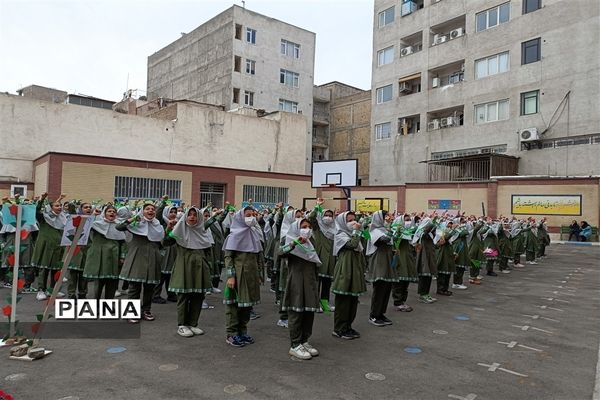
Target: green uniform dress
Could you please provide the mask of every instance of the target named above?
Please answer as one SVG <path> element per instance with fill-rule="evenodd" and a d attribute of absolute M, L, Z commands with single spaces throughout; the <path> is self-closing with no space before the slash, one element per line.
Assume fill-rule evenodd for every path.
<path fill-rule="evenodd" d="M 438 243 L 438 247 L 436 250 L 436 255 L 437 261 L 436 263 L 438 272 L 437 279 L 437 293 L 439 294 L 445 291 L 447 295 L 449 291 L 449 284 L 451 275 L 455 273 L 456 271 L 454 256 L 454 250 L 452 245 L 450 242 L 450 238 L 453 233 L 452 229 L 451 231 L 445 231 L 445 238 L 443 243 Z"/>
<path fill-rule="evenodd" d="M 455 263 L 456 271 L 454 275 L 453 283 L 455 284 L 462 285 L 464 273 L 468 270 L 471 265 L 471 261 L 469 257 L 468 244 L 468 237 L 469 233 L 467 229 L 463 227 L 458 228 L 456 233 L 457 237 L 452 244 L 455 257 Z"/>
<path fill-rule="evenodd" d="M 413 239 L 413 243 L 418 242 L 419 249 L 417 251 L 416 261 L 418 277 L 418 294 L 421 296 L 427 296 L 429 295 L 432 277 L 438 275 L 437 267 L 437 263 L 433 239 L 430 234 L 435 226 L 435 222 L 431 221 L 424 224 L 423 225 L 421 234 L 418 229 Z"/>
<path fill-rule="evenodd" d="M 523 227 L 524 238 L 524 244 L 526 256 L 526 261 L 530 262 L 534 262 L 539 249 L 538 239 L 536 234 L 533 230 L 533 227 L 529 224 Z"/>
<path fill-rule="evenodd" d="M 62 266 L 62 249 L 60 245 L 64 223 L 61 229 L 55 228 L 48 223 L 45 219 L 42 210 L 43 203 L 39 202 L 36 208 L 36 218 L 38 222 L 39 229 L 31 258 L 31 267 L 37 267 L 39 276 L 38 281 L 38 290 L 42 291 L 46 291 L 48 278 L 49 276 L 51 285 L 54 286 L 55 282 L 55 275 L 52 271 L 60 270 Z M 47 209 L 46 212 L 52 212 Z"/>
<path fill-rule="evenodd" d="M 499 266 L 500 270 L 505 270 L 509 269 L 508 264 L 509 260 L 513 260 L 513 254 L 512 243 L 510 239 L 510 233 L 505 230 L 501 227 L 498 233 L 498 239 L 499 261 Z"/>
<path fill-rule="evenodd" d="M 346 226 L 346 217 L 348 212 L 340 213 L 336 218 L 336 228 L 338 229 L 334 243 L 334 253 L 335 255 L 336 243 L 340 242 L 339 248 L 337 252 L 337 257 L 332 288 L 332 292 L 336 295 L 335 300 L 334 323 L 334 332 L 339 335 L 352 332 L 352 323 L 356 316 L 359 296 L 366 292 L 366 285 L 364 276 L 366 263 L 361 242 L 361 237 L 358 232 L 351 232 Z"/>
<path fill-rule="evenodd" d="M 545 257 L 545 249 L 549 244 L 550 246 L 550 237 L 547 231 L 546 225 L 543 223 L 539 223 L 537 227 L 537 235 L 539 246 L 538 252 L 537 253 L 537 257 Z"/>
<path fill-rule="evenodd" d="M 95 281 L 95 298 L 100 299 L 104 288 L 105 299 L 113 299 L 117 289 L 119 277 L 119 268 L 121 257 L 121 245 L 123 241 L 105 238 L 105 236 L 98 232 L 92 230 L 90 236 L 83 274 L 83 279 Z"/>

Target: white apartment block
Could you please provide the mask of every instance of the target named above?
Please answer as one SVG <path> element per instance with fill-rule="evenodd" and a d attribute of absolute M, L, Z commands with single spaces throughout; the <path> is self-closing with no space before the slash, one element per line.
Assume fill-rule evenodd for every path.
<path fill-rule="evenodd" d="M 509 175 L 600 175 L 600 106 L 600 45 L 600 2 L 596 0 L 416 0 L 375 0 L 374 5 L 370 185 L 400 184 L 407 182 L 488 180 L 490 176 Z"/>
<path fill-rule="evenodd" d="M 315 33 L 234 5 L 192 31 L 148 57 L 148 69 L 147 88 L 149 100 L 162 97 L 180 100 L 185 99 L 225 106 L 226 111 L 245 107 L 263 109 L 267 112 L 280 111 L 304 114 L 307 120 L 306 172 L 310 171 L 311 151 L 314 70 L 315 50 Z M 240 139 L 260 140 L 260 136 L 249 138 L 240 132 Z"/>

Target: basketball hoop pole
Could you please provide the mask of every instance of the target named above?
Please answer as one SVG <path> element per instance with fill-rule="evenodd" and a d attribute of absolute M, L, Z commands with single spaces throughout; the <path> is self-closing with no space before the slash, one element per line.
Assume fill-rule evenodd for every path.
<path fill-rule="evenodd" d="M 347 200 L 347 211 L 350 211 L 351 209 L 351 195 L 352 191 L 351 187 L 340 187 L 342 190 Z"/>

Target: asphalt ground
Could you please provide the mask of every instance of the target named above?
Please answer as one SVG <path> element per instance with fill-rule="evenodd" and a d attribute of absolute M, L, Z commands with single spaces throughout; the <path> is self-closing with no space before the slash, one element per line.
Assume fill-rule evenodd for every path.
<path fill-rule="evenodd" d="M 591 399 L 596 379 L 600 331 L 600 292 L 600 247 L 553 245 L 547 249 L 548 257 L 539 264 L 494 277 L 485 277 L 482 286 L 472 286 L 449 297 L 437 296 L 439 302 L 429 305 L 416 302 L 416 285 L 410 285 L 409 303 L 415 308 L 410 314 L 393 311 L 391 305 L 387 314 L 395 325 L 379 328 L 367 323 L 371 292 L 361 297 L 354 328 L 362 333 L 361 339 L 346 341 L 331 337 L 333 315 L 321 314 L 316 315 L 312 343 L 322 354 L 309 361 L 294 360 L 289 355 L 288 329 L 276 327 L 277 309 L 267 285 L 262 288 L 263 303 L 255 308 L 263 317 L 249 323 L 250 333 L 256 340 L 255 344 L 241 348 L 229 347 L 224 340 L 225 309 L 217 295 L 207 297 L 216 308 L 202 311 L 199 325 L 207 333 L 190 339 L 177 336 L 175 304 L 153 305 L 156 321 L 142 322 L 140 339 L 117 339 L 44 340 L 42 345 L 55 352 L 41 360 L 30 362 L 8 360 L 8 348 L 0 349 L 0 388 L 18 399 L 387 399 Z M 33 295 L 26 295 L 19 305 L 20 320 L 33 319 L 43 306 Z M 8 289 L 0 289 L 0 299 L 6 297 Z M 117 353 L 106 352 L 117 347 L 126 349 Z"/>

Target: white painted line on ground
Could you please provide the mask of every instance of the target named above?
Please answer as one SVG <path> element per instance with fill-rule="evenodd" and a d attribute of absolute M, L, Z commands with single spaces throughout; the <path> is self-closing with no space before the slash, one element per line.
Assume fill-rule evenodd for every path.
<path fill-rule="evenodd" d="M 564 310 L 556 308 L 551 307 L 544 305 L 540 305 L 542 306 L 535 306 L 538 307 L 541 309 L 545 309 L 544 310 L 548 309 L 561 312 L 564 312 Z"/>
<path fill-rule="evenodd" d="M 467 395 L 463 397 L 464 396 L 462 396 L 451 394 L 448 395 L 449 398 L 460 400 L 473 400 L 478 396 L 475 394 L 471 393 Z"/>
<path fill-rule="evenodd" d="M 478 363 L 479 366 L 483 366 L 488 368 L 488 371 L 493 372 L 494 372 L 498 370 L 512 374 L 523 377 L 528 377 L 528 375 L 523 374 L 510 370 L 504 368 L 500 368 L 501 364 L 497 363 L 487 364 L 482 363 Z"/>
<path fill-rule="evenodd" d="M 538 349 L 531 347 L 519 344 L 515 341 L 507 342 L 498 341 L 497 343 L 506 345 L 507 348 L 513 348 L 516 346 L 531 350 L 539 352 L 542 352 L 543 350 Z"/>
<path fill-rule="evenodd" d="M 596 368 L 596 373 L 594 390 L 593 395 L 593 400 L 600 400 L 600 345 L 599 343 L 598 356 L 598 360 Z"/>
<path fill-rule="evenodd" d="M 542 297 L 541 299 L 547 300 L 550 301 L 555 301 L 567 303 L 570 303 L 570 301 L 568 301 L 556 298 L 550 298 Z"/>
<path fill-rule="evenodd" d="M 561 322 L 558 320 L 549 318 L 538 315 L 531 315 L 521 314 L 524 316 L 529 317 L 533 319 L 541 319 L 539 318 L 546 320 L 556 322 Z"/>
<path fill-rule="evenodd" d="M 539 331 L 550 334 L 551 336 L 553 333 L 553 332 L 546 330 L 527 325 L 523 326 L 515 325 L 511 325 L 514 327 L 520 328 L 523 331 L 527 331 L 530 329 Z"/>

